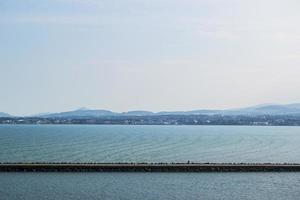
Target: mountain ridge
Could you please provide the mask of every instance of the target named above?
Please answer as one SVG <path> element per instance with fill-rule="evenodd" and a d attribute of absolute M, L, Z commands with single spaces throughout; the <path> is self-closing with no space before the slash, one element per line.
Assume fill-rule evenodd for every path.
<path fill-rule="evenodd" d="M 114 112 L 109 110 L 101 109 L 91 109 L 83 107 L 78 109 L 69 111 L 53 113 L 42 113 L 24 117 L 56 118 L 79 117 L 97 117 L 130 116 L 147 116 L 170 115 L 247 115 L 251 116 L 266 115 L 295 115 L 300 116 L 300 103 L 294 103 L 292 104 L 262 104 L 254 106 L 232 109 L 202 109 L 186 111 L 165 111 L 153 112 L 145 110 L 135 110 L 124 112 Z M 0 112 L 0 117 L 15 117 L 7 113 Z"/>
<path fill-rule="evenodd" d="M 13 117 L 13 116 L 9 114 L 4 112 L 0 112 L 0 117 Z"/>
<path fill-rule="evenodd" d="M 90 117 L 113 116 L 142 116 L 165 115 L 300 115 L 300 104 L 295 103 L 293 104 L 264 104 L 253 106 L 241 108 L 233 109 L 203 109 L 187 111 L 166 111 L 154 112 L 142 110 L 138 110 L 123 112 L 114 112 L 109 110 L 93 109 L 77 109 L 77 110 L 58 113 L 52 113 L 41 117 Z"/>

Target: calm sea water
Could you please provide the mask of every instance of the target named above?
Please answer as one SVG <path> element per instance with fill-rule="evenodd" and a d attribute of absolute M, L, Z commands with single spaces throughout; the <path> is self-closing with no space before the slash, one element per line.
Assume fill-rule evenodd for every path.
<path fill-rule="evenodd" d="M 300 163 L 300 127 L 258 127 L 236 126 L 120 126 L 111 126 L 107 125 L 103 126 L 79 125 L 2 125 L 0 128 L 0 162 L 58 162 L 62 161 L 75 162 L 185 162 L 189 161 L 200 162 L 295 162 Z"/>
<path fill-rule="evenodd" d="M 39 200 L 43 199 L 48 200 L 65 200 L 69 199 L 76 200 L 80 200 L 84 199 L 91 200 L 139 200 L 143 199 L 148 200 L 171 200 L 176 199 L 180 200 L 184 199 L 191 200 L 197 199 L 204 200 L 216 199 L 229 200 L 254 200 L 252 199 L 267 200 L 271 199 L 294 200 L 299 199 L 300 193 L 300 173 L 0 173 L 0 200 Z"/>
<path fill-rule="evenodd" d="M 81 126 L 77 125 L 51 126 L 12 125 L 8 126 L 0 126 L 0 162 L 58 162 L 62 161 L 79 162 L 185 162 L 189 160 L 196 162 L 300 162 L 300 127 L 273 127 L 219 126 Z M 298 199 L 300 195 L 300 173 L 0 173 L 0 200 L 25 200 L 54 199 L 58 200 L 71 199 L 127 200 L 142 199 L 222 199 L 226 200 L 239 199 L 280 199 L 291 200 Z"/>

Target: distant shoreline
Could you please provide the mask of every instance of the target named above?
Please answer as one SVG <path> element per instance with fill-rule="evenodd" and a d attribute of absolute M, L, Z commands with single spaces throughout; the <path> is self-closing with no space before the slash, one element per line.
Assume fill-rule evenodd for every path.
<path fill-rule="evenodd" d="M 224 125 L 220 124 L 214 125 L 200 125 L 186 124 L 172 125 L 154 124 L 1 124 L 0 122 L 0 127 L 1 125 L 10 126 L 58 126 L 62 125 L 69 126 L 75 125 L 80 126 L 172 126 L 176 127 L 185 126 L 208 126 L 215 127 L 219 126 L 238 127 L 300 127 L 300 125 Z"/>
<path fill-rule="evenodd" d="M 300 164 L 278 163 L 0 163 L 0 172 L 300 172 Z"/>
<path fill-rule="evenodd" d="M 92 117 L 59 117 L 53 118 L 31 117 L 0 117 L 0 124 L 75 124 L 98 125 L 215 125 L 248 126 L 300 126 L 300 115 L 260 115 L 256 116 L 242 115 L 197 115 L 159 115 L 155 116 L 114 116 Z"/>

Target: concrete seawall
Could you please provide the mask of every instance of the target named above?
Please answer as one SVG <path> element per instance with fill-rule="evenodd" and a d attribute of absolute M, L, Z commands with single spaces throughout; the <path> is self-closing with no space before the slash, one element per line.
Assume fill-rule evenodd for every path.
<path fill-rule="evenodd" d="M 224 163 L 0 163 L 0 172 L 300 172 L 300 164 L 254 164 L 232 163 L 228 164 Z"/>

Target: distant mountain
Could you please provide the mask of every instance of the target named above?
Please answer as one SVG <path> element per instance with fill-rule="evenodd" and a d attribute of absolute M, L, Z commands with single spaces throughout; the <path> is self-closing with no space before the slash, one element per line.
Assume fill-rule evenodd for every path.
<path fill-rule="evenodd" d="M 31 117 L 41 117 L 53 114 L 54 113 L 48 112 L 44 112 L 46 113 L 40 113 L 28 116 Z"/>
<path fill-rule="evenodd" d="M 90 117 L 94 117 L 109 116 L 113 116 L 118 114 L 113 112 L 112 112 L 108 110 L 96 110 L 82 109 L 83 108 L 76 110 L 72 111 L 57 113 L 48 114 L 44 115 L 40 115 L 39 117 L 49 117 L 47 118 L 56 117 Z"/>
<path fill-rule="evenodd" d="M 0 117 L 12 117 L 10 114 L 2 112 L 0 112 Z"/>
<path fill-rule="evenodd" d="M 225 112 L 226 114 L 237 115 L 237 114 L 242 115 L 300 115 L 300 104 L 289 104 L 285 105 L 275 104 L 269 104 L 271 105 L 266 105 L 256 106 L 244 108 L 233 110 L 228 110 Z"/>
<path fill-rule="evenodd" d="M 150 111 L 143 111 L 141 110 L 124 112 L 120 113 L 114 112 L 107 110 L 93 110 L 85 108 L 82 108 L 72 111 L 57 113 L 50 113 L 34 115 L 37 117 L 51 118 L 59 117 L 57 118 L 70 117 L 93 117 L 114 116 L 143 116 L 164 115 L 200 115 L 198 114 L 207 115 L 218 114 L 222 111 L 216 110 L 205 110 L 185 111 L 173 111 L 169 112 L 167 111 L 159 112 L 155 113 Z"/>
<path fill-rule="evenodd" d="M 141 116 L 154 115 L 154 113 L 149 111 L 132 111 L 120 113 L 113 112 L 108 110 L 93 110 L 86 108 L 82 108 L 72 111 L 58 113 L 54 113 L 42 115 L 38 115 L 38 117 L 94 117 L 113 116 Z"/>
<path fill-rule="evenodd" d="M 124 112 L 118 115 L 131 116 L 141 116 L 154 115 L 155 113 L 148 111 L 127 111 L 129 112 Z"/>
<path fill-rule="evenodd" d="M 223 112 L 222 110 L 210 110 L 204 109 L 206 110 L 200 110 L 184 111 L 162 111 L 154 114 L 159 115 L 210 115 L 219 114 Z"/>
<path fill-rule="evenodd" d="M 202 109 L 204 110 L 180 111 L 163 111 L 154 113 L 154 112 L 139 110 L 135 111 L 131 111 L 119 113 L 106 110 L 95 110 L 86 108 L 82 108 L 72 111 L 57 113 L 51 113 L 35 115 L 38 117 L 62 117 L 60 118 L 67 117 L 101 117 L 108 116 L 106 117 L 113 116 L 142 116 L 165 115 L 253 115 L 251 116 L 260 115 L 300 115 L 300 104 L 289 104 L 285 105 L 275 104 L 263 104 L 259 105 L 250 107 L 236 109 L 216 110 Z"/>

